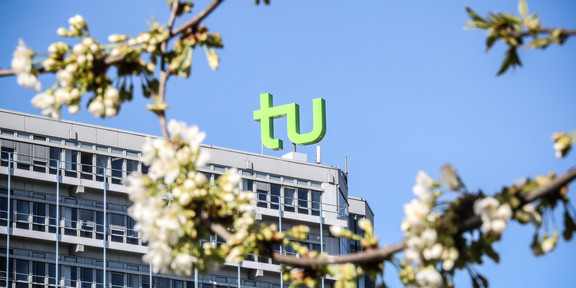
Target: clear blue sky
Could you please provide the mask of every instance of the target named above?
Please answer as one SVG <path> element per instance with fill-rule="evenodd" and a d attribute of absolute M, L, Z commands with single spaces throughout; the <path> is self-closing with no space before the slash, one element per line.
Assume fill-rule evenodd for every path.
<path fill-rule="evenodd" d="M 221 51 L 221 70 L 211 72 L 200 49 L 195 55 L 192 76 L 187 80 L 171 79 L 168 89 L 169 117 L 196 124 L 207 133 L 207 144 L 260 153 L 260 124 L 252 120 L 252 111 L 259 108 L 259 93 L 272 92 L 276 104 L 299 103 L 302 110 L 302 131 L 310 130 L 312 98 L 323 97 L 327 103 L 328 131 L 322 143 L 324 164 L 343 167 L 345 155 L 349 157 L 351 194 L 368 199 L 376 215 L 376 229 L 382 243 L 395 243 L 402 240 L 400 224 L 404 216 L 403 205 L 415 197 L 411 191 L 417 171 L 424 170 L 436 177 L 440 166 L 447 162 L 453 163 L 470 189 L 481 189 L 490 195 L 519 178 L 554 171 L 561 173 L 573 165 L 574 155 L 560 161 L 554 157 L 551 138 L 552 132 L 574 129 L 576 122 L 576 39 L 571 39 L 562 47 L 551 46 L 547 51 L 520 51 L 524 67 L 500 77 L 494 77 L 504 56 L 504 45 L 498 45 L 489 53 L 484 52 L 485 33 L 481 31 L 462 31 L 467 17 L 463 7 L 467 4 L 483 15 L 490 11 L 516 12 L 517 1 L 353 1 L 272 1 L 272 6 L 255 6 L 251 0 L 225 2 L 206 22 L 210 29 L 223 35 L 225 49 Z M 28 1 L 4 0 L 0 2 L 0 67 L 8 69 L 13 51 L 20 37 L 36 51 L 46 51 L 49 44 L 57 39 L 56 28 L 67 25 L 67 19 L 76 14 L 84 15 L 94 36 L 103 40 L 111 33 L 135 34 L 147 28 L 145 22 L 153 15 L 163 22 L 167 19 L 166 1 Z M 575 287 L 576 243 L 561 242 L 552 254 L 535 259 L 529 248 L 533 227 L 512 225 L 496 248 L 501 254 L 501 264 L 493 264 L 490 259 L 478 270 L 489 278 L 491 287 Z M 74 117 L 63 113 L 65 119 L 153 134 L 160 134 L 155 116 L 143 109 L 147 101 L 138 97 L 123 108 L 119 117 L 107 120 L 95 119 L 84 109 Z M 527 4 L 542 17 L 544 25 L 576 28 L 576 1 L 532 0 Z M 0 79 L 0 108 L 39 114 L 29 103 L 35 92 L 18 87 L 14 77 Z M 393 267 L 387 267 L 386 280 L 391 287 L 401 287 Z M 459 273 L 457 287 L 471 287 L 466 273 Z M 278 122 L 277 134 L 286 138 L 284 122 Z M 313 158 L 314 147 L 298 149 Z M 44 86 L 52 85 L 53 77 L 43 76 Z M 269 155 L 283 154 L 266 150 Z M 200 1 L 197 8 L 208 2 Z"/>

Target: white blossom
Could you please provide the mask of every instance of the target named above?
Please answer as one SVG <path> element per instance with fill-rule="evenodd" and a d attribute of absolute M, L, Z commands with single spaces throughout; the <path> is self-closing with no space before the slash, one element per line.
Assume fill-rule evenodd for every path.
<path fill-rule="evenodd" d="M 438 288 L 443 286 L 443 281 L 442 277 L 438 271 L 432 267 L 427 267 L 417 272 L 415 276 L 416 280 L 417 283 L 422 287 Z"/>

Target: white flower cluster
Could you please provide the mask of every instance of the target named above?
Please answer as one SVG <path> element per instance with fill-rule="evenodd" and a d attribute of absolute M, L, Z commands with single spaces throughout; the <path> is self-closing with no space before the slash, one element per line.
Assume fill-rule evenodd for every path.
<path fill-rule="evenodd" d="M 26 46 L 23 40 L 19 40 L 19 44 L 13 54 L 13 58 L 11 64 L 12 68 L 17 76 L 17 80 L 18 84 L 24 87 L 29 88 L 33 88 L 37 91 L 40 91 L 42 88 L 41 84 L 35 75 L 31 74 L 33 66 L 32 56 L 34 56 L 34 52 Z"/>
<path fill-rule="evenodd" d="M 66 37 L 76 37 L 80 36 L 87 30 L 87 26 L 84 18 L 80 15 L 75 15 L 69 19 L 69 23 L 70 25 L 68 31 L 67 29 L 62 27 L 57 30 L 58 35 Z"/>
<path fill-rule="evenodd" d="M 444 247 L 438 240 L 438 233 L 435 228 L 438 226 L 436 224 L 439 219 L 439 215 L 433 211 L 437 198 L 441 195 L 441 190 L 433 191 L 439 185 L 429 176 L 424 172 L 420 171 L 416 178 L 416 183 L 413 189 L 414 194 L 418 196 L 418 199 L 414 199 L 404 207 L 406 217 L 403 222 L 401 228 L 406 233 L 406 248 L 404 251 L 404 263 L 408 268 L 409 274 L 414 273 L 414 277 L 408 277 L 415 281 L 411 283 L 404 283 L 414 287 L 442 287 L 444 283 L 442 275 L 433 267 L 437 261 L 443 261 L 442 266 L 445 271 L 449 271 L 453 269 L 455 261 L 458 259 L 459 253 L 454 247 Z"/>
<path fill-rule="evenodd" d="M 494 233 L 499 236 L 505 229 L 507 225 L 507 221 L 512 217 L 512 210 L 509 204 L 506 203 L 501 205 L 499 201 L 492 197 L 485 197 L 485 198 L 476 200 L 474 204 L 474 212 L 476 215 L 480 215 L 482 222 L 482 228 L 488 233 Z"/>
<path fill-rule="evenodd" d="M 207 240 L 211 232 L 209 223 L 233 223 L 236 238 L 241 238 L 254 223 L 253 208 L 253 193 L 241 193 L 238 189 L 240 178 L 235 171 L 230 171 L 219 178 L 216 186 L 209 183 L 207 178 L 196 169 L 206 164 L 208 153 L 199 148 L 205 134 L 198 131 L 197 126 L 187 127 L 185 123 L 172 120 L 167 127 L 172 136 L 170 143 L 160 139 L 147 140 L 142 149 L 142 161 L 151 167 L 148 175 L 133 174 L 129 176 L 129 192 L 133 205 L 128 212 L 137 222 L 135 229 L 139 231 L 143 240 L 148 242 L 149 251 L 144 257 L 145 261 L 151 263 L 154 272 L 175 273 L 182 276 L 191 276 L 194 266 L 201 269 L 212 268 L 223 263 L 224 259 L 219 250 L 208 242 L 201 244 L 202 239 Z"/>
<path fill-rule="evenodd" d="M 117 115 L 119 106 L 120 106 L 121 102 L 119 91 L 115 88 L 111 86 L 108 86 L 103 94 L 96 97 L 89 103 L 88 109 L 92 115 L 102 117 L 112 117 Z"/>
<path fill-rule="evenodd" d="M 137 36 L 131 38 L 126 35 L 118 34 L 113 34 L 109 36 L 108 41 L 115 43 L 121 43 L 117 47 L 113 48 L 111 52 L 111 56 L 119 56 L 130 51 L 134 49 L 144 52 L 153 53 L 159 51 L 159 44 L 166 40 L 169 36 L 169 32 L 161 26 L 153 25 L 152 29 L 148 31 L 144 32 Z"/>

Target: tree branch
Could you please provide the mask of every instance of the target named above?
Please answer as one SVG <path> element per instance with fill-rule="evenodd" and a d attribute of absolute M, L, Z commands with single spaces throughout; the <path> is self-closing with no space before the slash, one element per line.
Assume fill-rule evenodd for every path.
<path fill-rule="evenodd" d="M 170 36 L 176 35 L 181 33 L 187 29 L 188 28 L 197 26 L 200 22 L 206 18 L 217 6 L 223 2 L 223 0 L 215 0 L 209 4 L 204 10 L 200 12 L 191 19 L 185 22 L 185 23 L 174 29 Z"/>
<path fill-rule="evenodd" d="M 392 255 L 403 250 L 406 247 L 404 243 L 398 243 L 390 246 L 386 246 L 376 249 L 367 250 L 360 252 L 336 256 L 330 256 L 327 258 L 310 258 L 302 257 L 298 258 L 293 256 L 283 255 L 277 252 L 273 253 L 272 258 L 277 261 L 284 264 L 300 267 L 310 267 L 324 265 L 349 263 L 353 262 L 359 264 L 379 262 L 383 261 Z M 539 187 L 529 193 L 521 199 L 523 205 L 556 191 L 576 178 L 576 167 L 572 169 L 551 181 L 547 184 Z M 463 221 L 458 227 L 459 234 L 481 227 L 482 223 L 480 216 L 476 215 Z"/>

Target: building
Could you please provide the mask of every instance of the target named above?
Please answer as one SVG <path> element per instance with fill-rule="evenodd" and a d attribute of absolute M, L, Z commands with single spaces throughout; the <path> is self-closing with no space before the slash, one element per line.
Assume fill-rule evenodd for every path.
<path fill-rule="evenodd" d="M 282 285 L 278 265 L 268 258 L 252 257 L 239 264 L 227 263 L 223 268 L 208 275 L 197 275 L 188 279 L 156 274 L 141 259 L 147 248 L 133 228 L 135 223 L 125 212 L 130 205 L 124 180 L 133 171 L 146 172 L 147 168 L 140 161 L 140 148 L 147 135 L 67 121 L 62 121 L 0 109 L 0 287 L 57 287 L 113 287 L 255 287 L 276 288 Z M 335 255 L 361 249 L 359 244 L 330 236 L 329 226 L 336 225 L 357 230 L 357 220 L 364 217 L 373 220 L 373 213 L 365 200 L 348 196 L 347 176 L 341 170 L 335 167 L 204 145 L 211 153 L 211 163 L 200 170 L 213 180 L 232 167 L 238 169 L 242 176 L 242 188 L 257 194 L 257 219 L 266 223 L 276 223 L 282 230 L 302 223 L 310 227 L 309 239 L 301 243 L 312 249 Z M 325 287 L 332 287 L 334 279 L 323 279 Z M 370 287 L 374 284 L 362 279 L 359 287 Z M 207 240 L 216 244 L 222 240 L 215 236 Z M 282 253 L 294 253 L 287 248 Z"/>

